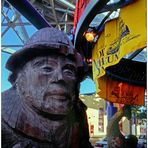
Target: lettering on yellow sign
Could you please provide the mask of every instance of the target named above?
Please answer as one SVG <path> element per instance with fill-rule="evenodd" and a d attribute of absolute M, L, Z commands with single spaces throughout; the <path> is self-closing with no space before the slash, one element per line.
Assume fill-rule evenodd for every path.
<path fill-rule="evenodd" d="M 99 51 L 98 53 L 100 57 L 100 58 L 93 60 L 94 65 L 97 71 L 97 76 L 100 75 L 100 71 L 106 72 L 105 71 L 105 65 L 107 65 L 111 63 L 114 63 L 119 60 L 119 54 L 121 53 L 118 52 L 114 54 L 106 56 L 105 58 L 104 55 L 104 51 L 102 50 L 103 51 Z"/>

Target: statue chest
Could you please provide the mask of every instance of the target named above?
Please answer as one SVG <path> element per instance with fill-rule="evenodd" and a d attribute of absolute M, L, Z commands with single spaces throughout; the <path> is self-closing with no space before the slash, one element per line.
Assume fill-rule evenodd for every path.
<path fill-rule="evenodd" d="M 49 126 L 45 131 L 45 129 L 41 131 L 41 129 L 39 134 L 37 130 L 37 129 L 29 129 L 33 131 L 31 132 L 25 133 L 26 131 L 20 132 L 16 129 L 14 129 L 10 128 L 7 124 L 3 124 L 2 129 L 2 144 L 4 148 L 6 147 L 21 148 L 29 148 L 27 147 L 34 148 L 75 148 L 79 147 L 79 128 L 77 125 L 77 124 L 72 127 L 68 127 L 68 125 L 50 125 L 50 129 Z"/>

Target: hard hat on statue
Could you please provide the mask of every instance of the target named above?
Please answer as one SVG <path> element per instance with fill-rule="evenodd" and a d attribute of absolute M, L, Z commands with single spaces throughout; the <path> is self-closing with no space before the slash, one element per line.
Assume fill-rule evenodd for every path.
<path fill-rule="evenodd" d="M 44 56 L 49 55 L 52 53 L 60 53 L 66 56 L 71 56 L 76 62 L 78 69 L 81 69 L 80 72 L 83 68 L 83 60 L 81 56 L 76 50 L 69 39 L 67 35 L 63 32 L 55 28 L 51 27 L 47 27 L 39 30 L 30 37 L 30 38 L 23 47 L 23 48 L 17 51 L 13 54 L 11 56 L 8 60 L 6 64 L 6 68 L 10 70 L 14 74 L 18 68 L 22 67 L 25 63 L 34 58 L 40 56 Z"/>

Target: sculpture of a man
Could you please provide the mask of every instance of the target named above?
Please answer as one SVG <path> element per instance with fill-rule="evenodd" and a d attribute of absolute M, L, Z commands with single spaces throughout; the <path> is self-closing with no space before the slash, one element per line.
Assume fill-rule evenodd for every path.
<path fill-rule="evenodd" d="M 82 79 L 82 73 L 83 63 L 81 55 L 76 51 L 65 33 L 54 28 L 50 28 L 46 27 L 36 32 L 27 42 L 22 49 L 14 53 L 7 61 L 6 68 L 12 72 L 9 79 L 13 86 L 8 90 L 2 93 L 2 147 L 5 148 L 85 148 L 92 147 L 89 141 L 88 125 L 86 115 L 86 106 L 79 100 L 79 86 Z"/>

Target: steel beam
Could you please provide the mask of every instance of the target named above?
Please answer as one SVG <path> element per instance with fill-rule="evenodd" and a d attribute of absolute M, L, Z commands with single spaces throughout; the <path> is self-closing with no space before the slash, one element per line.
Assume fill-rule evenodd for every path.
<path fill-rule="evenodd" d="M 52 27 L 37 11 L 28 0 L 17 0 L 19 1 L 13 0 L 6 0 L 15 8 L 26 18 L 38 29 L 40 29 L 46 27 Z"/>
<path fill-rule="evenodd" d="M 10 48 L 2 48 L 2 52 L 9 53 L 7 54 L 12 54 L 16 51 Z"/>
<path fill-rule="evenodd" d="M 22 47 L 24 45 L 1 45 L 2 48 L 6 48 L 17 47 Z"/>
<path fill-rule="evenodd" d="M 70 15 L 74 15 L 74 11 L 68 10 L 67 9 L 57 8 L 55 6 L 55 10 L 61 12 L 68 13 Z M 50 6 L 46 6 L 48 5 L 43 4 L 43 8 L 44 7 L 47 9 L 52 9 L 52 7 Z"/>
<path fill-rule="evenodd" d="M 75 10 L 75 5 L 72 4 L 65 0 L 57 0 L 57 2 L 59 2 L 74 10 Z"/>
<path fill-rule="evenodd" d="M 29 22 L 17 22 L 16 21 L 15 26 L 20 26 L 33 25 Z M 8 26 L 10 24 L 8 23 L 2 23 L 2 25 L 1 23 L 2 27 Z"/>
<path fill-rule="evenodd" d="M 51 7 L 52 5 L 52 10 L 54 17 L 55 23 L 56 21 L 56 26 L 57 26 L 59 30 L 61 30 L 60 25 L 59 26 L 58 21 L 55 9 L 54 10 L 55 5 L 54 7 L 54 1 L 52 0 L 50 2 Z"/>

